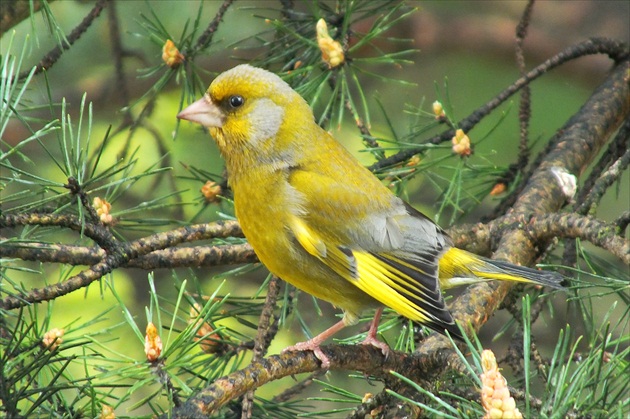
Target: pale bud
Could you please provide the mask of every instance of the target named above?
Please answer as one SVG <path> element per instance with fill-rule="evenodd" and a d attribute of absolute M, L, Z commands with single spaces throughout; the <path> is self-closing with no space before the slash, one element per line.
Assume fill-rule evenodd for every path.
<path fill-rule="evenodd" d="M 105 225 L 109 225 L 113 222 L 113 218 L 110 213 L 111 209 L 111 204 L 107 201 L 99 197 L 94 197 L 92 205 L 93 206 L 102 223 Z"/>
<path fill-rule="evenodd" d="M 501 374 L 497 364 L 496 359 L 492 351 L 488 350 L 484 350 L 481 355 L 481 361 L 483 372 L 480 377 L 482 382 L 481 397 L 481 401 L 486 413 L 483 419 L 507 418 L 522 419 L 522 415 L 516 407 L 515 401 L 510 395 L 506 379 Z"/>
<path fill-rule="evenodd" d="M 318 45 L 322 53 L 322 59 L 332 68 L 336 67 L 344 63 L 345 59 L 343 49 L 340 43 L 332 39 L 328 32 L 327 24 L 323 18 L 317 22 L 316 27 L 317 39 Z"/>
<path fill-rule="evenodd" d="M 102 405 L 101 414 L 100 413 L 99 419 L 116 419 L 116 416 L 114 410 L 111 406 L 106 405 Z"/>
<path fill-rule="evenodd" d="M 472 153 L 471 144 L 470 138 L 465 134 L 463 130 L 457 128 L 456 134 L 452 139 L 452 144 L 453 144 L 452 148 L 453 152 L 461 156 L 468 156 Z"/>
<path fill-rule="evenodd" d="M 163 50 L 162 58 L 166 65 L 174 69 L 178 67 L 184 60 L 185 58 L 184 56 L 175 45 L 174 42 L 169 39 L 164 43 Z"/>
<path fill-rule="evenodd" d="M 577 190 L 577 180 L 576 176 L 568 172 L 564 167 L 554 166 L 550 170 L 556 179 L 565 197 L 568 202 L 572 202 L 573 199 Z"/>
<path fill-rule="evenodd" d="M 149 322 L 146 328 L 145 341 L 145 351 L 146 357 L 148 361 L 153 362 L 157 360 L 160 356 L 162 351 L 162 344 L 161 339 L 155 326 L 152 322 Z"/>
<path fill-rule="evenodd" d="M 442 105 L 440 101 L 434 101 L 432 105 L 433 112 L 436 118 L 437 119 L 441 119 L 445 117 L 446 115 Z"/>
<path fill-rule="evenodd" d="M 63 337 L 65 333 L 65 329 L 53 328 L 44 334 L 42 341 L 43 345 L 50 351 L 55 351 L 63 341 Z"/>

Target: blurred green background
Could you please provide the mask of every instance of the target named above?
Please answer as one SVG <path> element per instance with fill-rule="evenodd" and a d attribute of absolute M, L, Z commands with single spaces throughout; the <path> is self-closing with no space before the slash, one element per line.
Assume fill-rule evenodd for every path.
<path fill-rule="evenodd" d="M 414 40 L 405 46 L 383 39 L 378 45 L 385 50 L 416 48 L 411 64 L 400 67 L 381 65 L 370 69 L 415 84 L 411 87 L 369 78 L 362 79 L 372 105 L 372 134 L 391 138 L 391 132 L 375 99 L 381 102 L 393 124 L 402 134 L 416 117 L 405 110 L 422 104 L 427 113 L 439 90 L 443 98 L 445 81 L 456 121 L 463 118 L 513 82 L 519 75 L 514 56 L 514 30 L 526 1 L 427 1 L 407 3 L 419 9 L 386 35 Z M 218 212 L 232 213 L 228 202 L 206 205 L 198 192 L 204 182 L 191 178 L 186 166 L 193 166 L 221 176 L 223 165 L 211 138 L 192 125 L 182 124 L 174 139 L 181 87 L 173 80 L 158 98 L 150 120 L 154 133 L 141 127 L 129 142 L 125 131 L 109 139 L 103 157 L 104 167 L 120 158 L 122 150 L 138 149 L 137 173 L 159 162 L 173 169 L 167 176 L 142 180 L 113 203 L 113 214 L 144 201 L 179 190 L 183 205 L 126 215 L 127 219 L 158 218 L 172 221 L 160 227 L 147 226 L 144 231 L 123 231 L 128 240 L 190 222 L 205 222 L 219 219 Z M 85 34 L 44 76 L 34 78 L 27 95 L 33 104 L 47 103 L 48 88 L 56 103 L 65 98 L 69 114 L 77 116 L 84 91 L 93 107 L 94 121 L 91 137 L 92 149 L 98 148 L 109 127 L 120 125 L 122 101 L 115 80 L 106 11 Z M 525 49 L 529 69 L 564 48 L 594 35 L 629 40 L 630 1 L 547 1 L 537 3 Z M 530 136 L 537 151 L 572 114 L 576 112 L 605 76 L 611 62 L 604 56 L 582 58 L 548 74 L 531 85 L 533 105 Z M 155 2 L 125 1 L 116 3 L 125 48 L 133 54 L 124 61 L 132 103 L 150 89 L 159 76 L 139 78 L 140 70 L 161 63 L 161 48 L 149 40 L 139 22 L 153 10 L 168 31 L 176 38 L 185 22 L 197 13 L 199 1 L 163 1 Z M 208 71 L 204 81 L 209 83 L 217 73 L 256 58 L 263 52 L 250 37 L 270 28 L 263 18 L 279 18 L 277 1 L 241 1 L 229 9 L 217 31 L 210 54 L 197 58 L 196 64 Z M 474 142 L 498 126 L 476 149 L 471 164 L 504 165 L 514 160 L 518 151 L 518 100 L 516 96 L 469 133 Z M 84 321 L 114 306 L 107 316 L 110 326 L 123 320 L 122 312 L 107 287 L 95 285 L 57 300 L 53 305 L 52 327 L 64 327 L 80 317 Z M 145 308 L 149 303 L 147 271 L 122 269 L 107 277 L 136 318 L 142 331 L 146 323 Z M 248 297 L 257 292 L 267 273 L 261 268 L 238 276 L 219 276 L 220 270 L 201 269 L 194 272 L 209 295 L 226 279 L 221 292 Z M 27 61 L 33 65 L 56 44 L 39 13 L 31 23 L 28 19 L 15 28 L 14 46 L 28 42 L 31 50 Z M 439 186 L 420 175 L 407 184 L 407 199 L 430 216 L 435 216 Z M 68 34 L 92 7 L 94 3 L 63 0 L 49 5 L 59 24 Z M 623 211 L 629 201 L 630 180 L 627 172 L 619 187 L 611 189 L 600 207 L 598 217 L 611 221 Z M 23 150 L 32 162 L 22 162 L 42 177 L 62 182 L 67 181 L 38 144 L 32 143 Z M 107 335 L 118 340 L 107 345 L 141 361 L 144 357 L 143 344 L 124 324 Z M 366 164 L 374 162 L 369 153 L 362 153 L 363 143 L 350 117 L 343 126 L 332 133 Z M 42 273 L 22 274 L 21 282 L 37 288 L 69 274 L 66 267 L 41 265 Z M 306 320 L 312 331 L 318 332 L 334 322 L 337 311 L 324 302 L 322 315 L 302 307 L 302 313 L 314 313 Z M 292 327 L 283 329 L 271 348 L 271 354 L 304 338 L 297 322 Z M 154 272 L 158 293 L 168 299 L 177 295 L 172 272 L 163 270 Z M 29 133 L 15 120 L 2 140 L 15 145 Z M 457 222 L 473 221 L 490 212 L 495 198 L 488 197 L 475 211 Z M 206 1 L 200 18 L 204 23 L 213 18 L 221 1 Z M 559 312 L 557 318 L 544 320 L 556 330 L 567 322 L 566 313 Z M 274 396 L 282 384 L 272 384 L 257 393 L 264 397 Z M 361 379 L 352 379 L 358 391 L 379 391 Z M 495 329 L 503 319 L 501 312 L 485 328 Z M 1 38 L 3 55 L 7 53 L 10 31 Z M 192 276 L 189 270 L 176 270 L 180 280 Z M 308 307 L 312 298 L 301 294 L 300 303 Z M 346 374 L 333 373 L 331 380 L 347 379 Z M 448 176 L 450 168 L 444 167 L 435 176 Z M 58 240 L 73 240 L 73 234 L 62 234 Z M 92 327 L 93 331 L 109 327 L 101 322 Z M 50 117 L 48 110 L 41 110 L 39 116 Z M 133 414 L 147 413 L 141 409 Z"/>

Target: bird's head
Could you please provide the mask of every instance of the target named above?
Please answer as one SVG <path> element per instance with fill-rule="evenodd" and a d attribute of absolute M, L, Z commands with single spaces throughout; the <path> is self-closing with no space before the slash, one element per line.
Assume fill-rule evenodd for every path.
<path fill-rule="evenodd" d="M 304 99 L 285 82 L 273 73 L 244 64 L 233 68 L 219 75 L 211 84 L 203 97 L 180 112 L 178 118 L 198 123 L 208 128 L 227 161 L 234 160 L 242 161 L 247 156 L 263 162 L 273 163 L 291 150 L 297 148 L 296 139 L 300 137 L 300 131 L 304 131 L 314 123 L 312 111 Z"/>

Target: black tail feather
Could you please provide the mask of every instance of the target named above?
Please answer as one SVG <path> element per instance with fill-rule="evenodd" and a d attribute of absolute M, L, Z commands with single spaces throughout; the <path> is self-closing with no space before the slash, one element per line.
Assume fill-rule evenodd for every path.
<path fill-rule="evenodd" d="M 486 262 L 506 272 L 523 278 L 537 284 L 561 290 L 565 290 L 567 288 L 563 285 L 568 280 L 561 274 L 552 271 L 538 270 L 527 267 L 515 265 L 507 262 L 486 259 Z"/>

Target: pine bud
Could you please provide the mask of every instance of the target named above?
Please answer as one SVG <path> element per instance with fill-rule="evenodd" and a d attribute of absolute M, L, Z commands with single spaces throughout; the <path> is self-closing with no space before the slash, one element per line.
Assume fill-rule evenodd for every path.
<path fill-rule="evenodd" d="M 432 105 L 433 112 L 436 118 L 436 119 L 440 119 L 445 118 L 446 115 L 442 105 L 440 101 L 434 101 Z"/>
<path fill-rule="evenodd" d="M 52 352 L 52 351 L 56 350 L 63 341 L 63 337 L 65 333 L 65 329 L 53 328 L 44 334 L 42 342 L 46 349 Z"/>
<path fill-rule="evenodd" d="M 113 223 L 113 218 L 110 213 L 111 209 L 111 204 L 107 201 L 99 197 L 95 197 L 93 200 L 92 205 L 94 208 L 101 221 L 105 225 L 109 225 Z"/>
<path fill-rule="evenodd" d="M 481 361 L 483 372 L 480 377 L 482 382 L 481 401 L 486 413 L 483 419 L 494 419 L 505 418 L 522 419 L 522 415 L 516 407 L 516 403 L 510 395 L 506 380 L 501 374 L 497 364 L 495 356 L 491 350 L 484 350 L 481 355 Z"/>
<path fill-rule="evenodd" d="M 100 413 L 99 419 L 116 419 L 116 416 L 114 410 L 111 406 L 106 405 L 102 405 L 101 414 Z"/>
<path fill-rule="evenodd" d="M 344 63 L 345 59 L 344 53 L 341 44 L 330 37 L 325 20 L 322 18 L 317 22 L 316 27 L 317 39 L 318 45 L 322 53 L 322 59 L 328 64 L 330 68 L 334 68 Z"/>
<path fill-rule="evenodd" d="M 222 193 L 222 189 L 220 185 L 215 182 L 211 181 L 207 181 L 200 190 L 207 202 L 214 203 L 218 202 L 218 196 Z"/>
<path fill-rule="evenodd" d="M 222 350 L 220 341 L 221 337 L 216 333 L 212 333 L 214 330 L 212 326 L 202 318 L 198 317 L 203 307 L 196 303 L 191 307 L 189 315 L 190 315 L 189 323 L 194 323 L 195 327 L 201 323 L 197 330 L 194 341 L 198 342 L 203 352 L 208 353 L 216 353 Z"/>
<path fill-rule="evenodd" d="M 507 187 L 505 183 L 501 182 L 500 182 L 496 184 L 495 184 L 493 188 L 490 193 L 491 196 L 496 196 L 501 194 L 505 192 Z"/>
<path fill-rule="evenodd" d="M 146 357 L 149 362 L 153 362 L 157 360 L 160 356 L 162 351 L 162 344 L 161 339 L 155 326 L 152 322 L 149 322 L 146 328 L 145 341 L 145 351 Z"/>
<path fill-rule="evenodd" d="M 453 146 L 452 148 L 453 152 L 461 156 L 468 156 L 472 154 L 471 143 L 470 138 L 465 134 L 463 130 L 457 128 L 456 135 L 452 138 L 452 142 Z"/>
<path fill-rule="evenodd" d="M 169 39 L 164 43 L 163 50 L 162 58 L 166 65 L 174 69 L 178 67 L 184 61 L 185 57 L 178 49 L 175 45 L 174 42 Z"/>
<path fill-rule="evenodd" d="M 417 166 L 420 162 L 421 160 L 419 156 L 418 155 L 414 155 L 407 161 L 406 166 L 413 167 Z"/>

